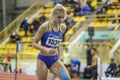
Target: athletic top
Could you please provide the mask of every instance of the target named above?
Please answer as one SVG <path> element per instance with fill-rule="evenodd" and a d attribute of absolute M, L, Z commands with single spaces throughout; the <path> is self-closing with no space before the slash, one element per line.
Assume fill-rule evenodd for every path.
<path fill-rule="evenodd" d="M 71 62 L 74 66 L 80 64 L 80 61 L 78 59 L 74 58 L 73 59 L 72 57 Z"/>
<path fill-rule="evenodd" d="M 50 23 L 48 23 L 48 32 L 44 33 L 41 39 L 41 43 L 42 45 L 47 47 L 50 48 L 57 48 L 58 46 L 58 44 L 61 40 L 62 42 L 62 31 L 61 33 L 60 28 L 58 31 L 54 31 L 52 28 L 52 26 L 50 26 Z M 50 27 L 51 29 L 50 31 L 49 29 Z"/>
<path fill-rule="evenodd" d="M 64 57 L 63 62 L 66 66 L 67 65 L 71 64 L 71 63 L 70 59 L 71 55 L 69 52 L 65 52 L 64 51 L 63 56 Z"/>

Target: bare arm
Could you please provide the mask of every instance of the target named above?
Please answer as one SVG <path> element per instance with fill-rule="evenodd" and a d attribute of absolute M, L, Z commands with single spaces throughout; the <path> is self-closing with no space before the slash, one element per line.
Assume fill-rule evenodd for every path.
<path fill-rule="evenodd" d="M 65 24 L 61 24 L 61 30 L 63 34 L 64 34 L 64 33 L 66 30 L 66 25 Z M 61 57 L 61 48 L 62 44 L 60 42 L 59 44 L 58 51 L 60 59 Z"/>
<path fill-rule="evenodd" d="M 93 64 L 89 67 L 93 68 L 97 67 L 98 61 L 97 60 L 97 56 L 95 56 L 94 60 L 95 60 L 94 64 Z"/>
<path fill-rule="evenodd" d="M 48 30 L 47 25 L 48 22 L 46 22 L 42 24 L 39 28 L 35 35 L 33 42 L 33 47 L 39 50 L 41 50 L 45 52 L 46 52 L 46 48 L 41 45 L 38 44 L 38 43 L 45 32 L 47 32 L 47 28 Z"/>

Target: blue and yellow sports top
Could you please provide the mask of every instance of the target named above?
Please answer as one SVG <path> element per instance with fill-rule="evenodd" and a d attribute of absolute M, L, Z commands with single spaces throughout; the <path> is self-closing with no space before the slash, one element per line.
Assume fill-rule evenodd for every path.
<path fill-rule="evenodd" d="M 60 29 L 56 32 L 57 31 L 54 31 L 50 25 L 49 23 L 48 27 L 48 32 L 44 33 L 41 39 L 41 45 L 42 45 L 49 48 L 57 48 L 58 47 L 58 43 L 62 41 L 62 33 Z M 50 31 L 49 29 L 50 27 L 51 29 Z"/>

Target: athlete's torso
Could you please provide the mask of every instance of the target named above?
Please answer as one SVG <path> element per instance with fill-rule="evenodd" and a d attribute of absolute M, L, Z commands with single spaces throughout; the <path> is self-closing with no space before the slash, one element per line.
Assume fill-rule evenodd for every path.
<path fill-rule="evenodd" d="M 48 48 L 58 48 L 59 41 L 60 43 L 62 40 L 62 33 L 60 29 L 58 31 L 54 31 L 52 28 L 52 27 L 48 22 L 48 32 L 44 33 L 41 39 L 41 45 Z"/>

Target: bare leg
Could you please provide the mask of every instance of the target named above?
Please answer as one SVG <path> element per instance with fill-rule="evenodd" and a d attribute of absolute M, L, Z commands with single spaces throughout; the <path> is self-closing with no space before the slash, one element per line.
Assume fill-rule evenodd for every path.
<path fill-rule="evenodd" d="M 64 74 L 68 75 L 68 80 L 70 80 L 70 77 L 68 72 L 63 63 L 59 60 L 57 60 L 50 68 L 51 72 L 52 72 L 60 78 L 60 80 L 62 80 L 62 76 L 63 77 L 60 72 L 60 68 L 61 69 L 66 73 Z"/>
<path fill-rule="evenodd" d="M 37 60 L 37 72 L 38 80 L 47 80 L 47 74 L 48 70 L 45 64 L 45 63 L 40 60 Z"/>

